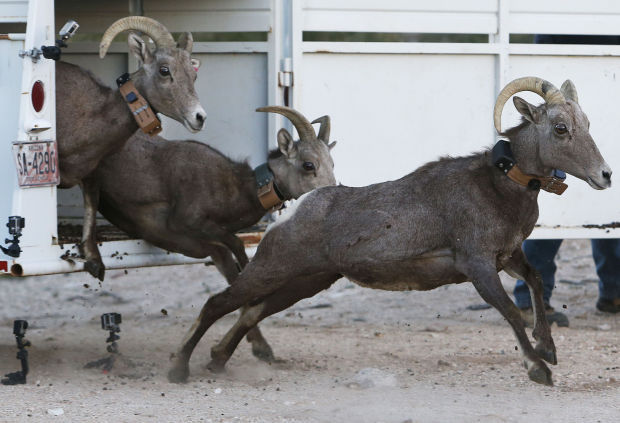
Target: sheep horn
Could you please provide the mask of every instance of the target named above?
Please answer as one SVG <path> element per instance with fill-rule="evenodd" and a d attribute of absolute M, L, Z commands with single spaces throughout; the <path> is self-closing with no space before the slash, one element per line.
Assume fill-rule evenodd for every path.
<path fill-rule="evenodd" d="M 498 133 L 501 133 L 501 116 L 504 105 L 509 98 L 516 93 L 524 91 L 531 91 L 541 96 L 547 104 L 561 104 L 566 102 L 565 98 L 561 91 L 556 88 L 553 84 L 543 79 L 536 77 L 524 77 L 512 81 L 506 85 L 499 94 L 494 109 L 494 124 Z"/>
<path fill-rule="evenodd" d="M 99 52 L 100 58 L 104 58 L 113 39 L 119 34 L 124 31 L 133 30 L 141 32 L 147 35 L 152 39 L 156 46 L 160 48 L 165 47 L 171 48 L 176 46 L 176 43 L 172 36 L 165 26 L 153 19 L 142 16 L 129 16 L 118 20 L 111 25 L 105 32 L 101 40 Z"/>
<path fill-rule="evenodd" d="M 316 140 L 316 135 L 311 123 L 300 113 L 294 109 L 283 106 L 268 106 L 255 109 L 259 112 L 271 112 L 280 114 L 288 118 L 293 124 L 297 130 L 300 136 L 300 139 L 307 140 Z"/>
<path fill-rule="evenodd" d="M 311 124 L 320 123 L 319 131 L 317 138 L 323 141 L 325 144 L 329 144 L 330 130 L 330 117 L 327 115 L 320 117 L 311 122 Z"/>

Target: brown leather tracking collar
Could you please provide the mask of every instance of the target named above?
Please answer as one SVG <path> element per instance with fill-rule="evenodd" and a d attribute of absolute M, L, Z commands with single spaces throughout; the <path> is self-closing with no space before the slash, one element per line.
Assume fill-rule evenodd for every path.
<path fill-rule="evenodd" d="M 138 125 L 144 133 L 148 133 L 151 137 L 158 134 L 162 131 L 161 122 L 157 117 L 146 100 L 141 95 L 127 75 L 123 83 L 121 78 L 125 77 L 125 74 L 116 81 L 119 85 L 119 91 L 126 102 Z"/>
<path fill-rule="evenodd" d="M 280 209 L 287 198 L 283 195 L 281 191 L 276 185 L 274 176 L 267 163 L 263 163 L 254 169 L 255 180 L 257 185 L 257 196 L 262 206 L 265 210 L 275 210 Z"/>
<path fill-rule="evenodd" d="M 283 202 L 280 198 L 276 192 L 274 188 L 274 183 L 272 179 L 268 184 L 258 188 L 257 194 L 259 201 L 265 210 L 269 210 L 273 209 L 276 210 L 282 208 Z"/>
<path fill-rule="evenodd" d="M 561 179 L 554 176 L 546 176 L 544 177 L 531 175 L 523 173 L 515 164 L 506 174 L 510 179 L 519 184 L 534 190 L 542 189 L 549 192 L 559 195 L 562 195 L 568 186 Z"/>

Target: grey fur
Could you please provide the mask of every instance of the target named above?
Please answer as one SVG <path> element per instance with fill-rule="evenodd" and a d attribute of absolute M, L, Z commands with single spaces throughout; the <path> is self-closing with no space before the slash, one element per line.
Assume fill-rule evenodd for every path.
<path fill-rule="evenodd" d="M 138 127 L 127 105 L 117 90 L 106 86 L 85 69 L 59 61 L 56 68 L 57 135 L 59 152 L 60 188 L 69 188 L 77 184 L 81 186 L 84 197 L 85 214 L 81 250 L 86 259 L 85 269 L 103 281 L 104 269 L 94 238 L 95 215 L 98 201 L 96 184 L 90 176 L 103 158 L 120 149 Z M 191 34 L 183 34 L 180 40 L 181 48 L 157 48 L 152 52 L 143 40 L 135 34 L 130 34 L 128 41 L 131 50 L 141 63 L 140 67 L 131 77 L 136 87 L 155 111 L 166 115 L 182 123 L 194 133 L 203 128 L 206 115 L 198 99 L 194 86 L 197 73 L 193 68 L 199 64 L 190 57 L 191 50 Z M 159 68 L 163 65 L 168 66 L 172 77 L 160 76 Z"/>
<path fill-rule="evenodd" d="M 544 311 L 541 279 L 535 269 L 528 264 L 521 249 L 521 243 L 531 232 L 538 217 L 537 192 L 516 184 L 492 164 L 490 151 L 465 157 L 441 159 L 427 164 L 398 180 L 357 188 L 338 186 L 318 189 L 302 199 L 292 215 L 269 230 L 260 244 L 255 256 L 229 288 L 209 299 L 179 349 L 168 377 L 171 382 L 187 381 L 191 353 L 207 329 L 222 316 L 245 306 L 240 319 L 211 352 L 211 370 L 221 370 L 246 332 L 264 318 L 325 289 L 343 276 L 365 287 L 393 290 L 429 290 L 447 284 L 471 281 L 484 300 L 499 310 L 513 328 L 523 354 L 529 377 L 539 383 L 552 384 L 551 372 L 542 360 L 556 364 L 556 351 Z M 588 131 L 588 120 L 576 102 L 570 101 L 560 104 L 533 106 L 515 97 L 515 103 L 525 119 L 523 123 L 507 132 L 517 162 L 524 172 L 547 176 L 553 168 L 563 169 L 599 188 L 610 186 L 611 171 L 601 156 Z M 500 269 L 523 278 L 532 291 L 536 320 L 533 334 L 538 344 L 533 348 L 526 334 L 519 311 L 504 291 L 498 276 Z M 558 135 L 553 128 L 557 123 L 565 123 L 570 131 L 564 135 Z"/>

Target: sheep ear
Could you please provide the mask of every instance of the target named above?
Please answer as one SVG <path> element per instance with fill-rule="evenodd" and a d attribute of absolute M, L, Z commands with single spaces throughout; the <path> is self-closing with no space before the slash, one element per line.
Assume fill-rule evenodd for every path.
<path fill-rule="evenodd" d="M 177 47 L 181 49 L 184 49 L 190 53 L 192 52 L 193 46 L 193 37 L 191 33 L 189 32 L 183 32 L 185 33 L 181 33 L 178 39 L 177 43 Z"/>
<path fill-rule="evenodd" d="M 200 60 L 195 58 L 191 58 L 191 64 L 196 73 L 201 65 L 201 61 Z"/>
<path fill-rule="evenodd" d="M 337 143 L 337 141 L 334 141 L 330 143 L 329 142 L 328 147 L 330 151 L 334 148 Z"/>
<path fill-rule="evenodd" d="M 541 114 L 540 110 L 520 97 L 516 96 L 513 99 L 513 103 L 520 114 L 527 120 L 535 124 L 539 123 L 540 121 Z"/>
<path fill-rule="evenodd" d="M 145 63 L 150 63 L 152 60 L 152 55 L 147 45 L 143 39 L 137 35 L 135 33 L 131 32 L 128 37 L 128 43 L 130 52 L 135 56 L 141 65 Z"/>
<path fill-rule="evenodd" d="M 566 80 L 562 85 L 560 90 L 566 99 L 578 103 L 578 97 L 575 85 L 574 84 L 571 80 Z"/>
<path fill-rule="evenodd" d="M 297 148 L 291 135 L 286 129 L 283 128 L 279 130 L 277 136 L 277 140 L 280 151 L 288 158 L 294 158 L 297 153 Z"/>

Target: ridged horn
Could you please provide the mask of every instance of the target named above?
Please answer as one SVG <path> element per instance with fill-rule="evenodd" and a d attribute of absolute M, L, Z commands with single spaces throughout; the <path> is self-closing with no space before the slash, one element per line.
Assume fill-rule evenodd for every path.
<path fill-rule="evenodd" d="M 510 97 L 518 92 L 527 91 L 533 92 L 541 96 L 547 104 L 560 104 L 565 103 L 565 99 L 562 93 L 551 83 L 541 78 L 535 77 L 522 77 L 514 80 L 506 85 L 499 94 L 494 109 L 494 124 L 498 133 L 501 133 L 501 115 L 505 104 Z"/>
<path fill-rule="evenodd" d="M 288 118 L 292 122 L 300 136 L 300 139 L 305 140 L 316 140 L 317 138 L 311 123 L 300 113 L 294 109 L 284 106 L 267 106 L 256 109 L 259 112 L 271 112 L 280 114 Z"/>
<path fill-rule="evenodd" d="M 122 32 L 132 30 L 138 31 L 148 35 L 159 48 L 164 47 L 175 47 L 176 43 L 172 36 L 165 26 L 154 19 L 142 16 L 129 16 L 118 20 L 111 25 L 104 33 L 100 45 L 99 53 L 100 58 L 104 58 L 111 43 L 116 36 Z"/>
<path fill-rule="evenodd" d="M 322 140 L 325 144 L 329 144 L 330 130 L 330 117 L 327 115 L 320 117 L 311 122 L 311 124 L 319 123 L 320 125 L 318 135 L 318 139 Z"/>

